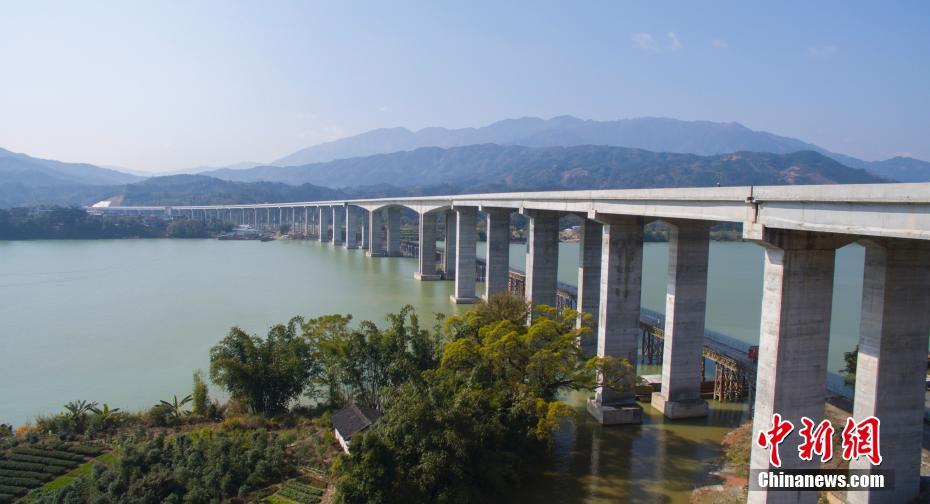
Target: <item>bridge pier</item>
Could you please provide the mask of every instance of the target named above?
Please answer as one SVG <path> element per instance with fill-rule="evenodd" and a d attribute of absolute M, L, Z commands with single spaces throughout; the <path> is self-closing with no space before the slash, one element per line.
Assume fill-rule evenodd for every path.
<path fill-rule="evenodd" d="M 597 356 L 611 356 L 628 360 L 635 367 L 640 330 L 641 292 L 643 256 L 644 222 L 642 217 L 603 215 L 597 219 L 603 224 L 602 240 L 601 283 L 599 291 Z M 636 424 L 642 422 L 642 408 L 635 400 L 635 390 L 621 392 L 598 386 L 594 396 L 588 400 L 587 411 L 602 424 Z"/>
<path fill-rule="evenodd" d="M 661 391 L 652 394 L 651 406 L 671 419 L 689 418 L 707 416 L 709 406 L 700 396 L 701 381 L 694 380 L 701 374 L 703 355 L 709 250 L 709 233 L 710 223 L 701 221 L 669 221 L 670 233 L 668 252 L 667 294 L 662 365 L 662 380 Z"/>
<path fill-rule="evenodd" d="M 455 276 L 456 260 L 456 213 L 452 210 L 448 210 L 444 212 L 445 226 L 443 264 L 443 278 L 446 280 L 454 280 Z"/>
<path fill-rule="evenodd" d="M 418 270 L 414 275 L 415 279 L 425 281 L 440 280 L 441 276 L 436 269 L 436 214 L 432 212 L 425 212 L 420 214 L 419 219 L 419 239 Z"/>
<path fill-rule="evenodd" d="M 370 216 L 371 212 L 362 208 L 360 211 L 361 228 L 362 238 L 361 248 L 367 251 L 370 248 L 369 243 L 370 235 L 369 231 L 370 225 Z"/>
<path fill-rule="evenodd" d="M 528 302 L 534 305 L 540 304 L 556 307 L 557 299 L 558 248 L 559 244 L 558 228 L 559 216 L 558 212 L 548 211 L 526 210 L 525 215 L 529 218 L 527 238 L 525 296 Z"/>
<path fill-rule="evenodd" d="M 456 207 L 454 211 L 456 216 L 455 225 L 455 231 L 457 248 L 456 253 L 454 294 L 450 298 L 457 304 L 468 304 L 477 302 L 476 291 L 476 273 L 477 209 L 473 207 Z"/>
<path fill-rule="evenodd" d="M 828 346 L 831 316 L 835 257 L 835 250 L 849 241 L 840 235 L 799 231 L 765 229 L 758 243 L 765 248 L 763 296 L 753 427 L 753 434 L 770 429 L 773 416 L 776 412 L 799 428 L 803 416 L 816 420 L 822 418 L 824 413 Z M 749 491 L 749 503 L 817 503 L 817 491 L 760 491 Z M 769 450 L 753 442 L 749 468 L 760 470 L 770 470 Z M 805 461 L 791 453 L 782 457 L 782 469 L 818 469 L 820 464 L 819 459 Z"/>
<path fill-rule="evenodd" d="M 330 241 L 329 228 L 329 224 L 332 219 L 332 208 L 328 206 L 319 206 L 319 234 L 318 238 L 320 242 L 326 242 Z"/>
<path fill-rule="evenodd" d="M 368 227 L 369 243 L 369 248 L 367 254 L 368 257 L 381 257 L 386 255 L 384 244 L 385 237 L 383 225 L 384 215 L 384 209 L 378 209 L 369 211 L 369 223 Z"/>
<path fill-rule="evenodd" d="M 865 491 L 849 492 L 846 499 L 851 503 L 886 503 L 911 502 L 919 493 L 925 386 L 927 342 L 930 325 L 930 243 L 913 240 L 876 239 L 863 242 L 866 248 L 858 357 L 856 371 L 855 396 L 853 417 L 858 421 L 873 415 L 881 420 L 880 449 L 884 459 L 878 469 L 894 472 L 894 491 Z M 866 458 L 850 461 L 850 469 L 870 470 L 874 468 Z"/>
<path fill-rule="evenodd" d="M 602 241 L 602 224 L 589 219 L 584 219 L 581 225 L 577 293 L 577 300 L 579 315 L 577 323 L 578 328 L 582 327 L 582 314 L 591 314 L 591 334 L 582 338 L 580 342 L 585 357 L 589 358 L 596 355 L 598 327 L 597 322 L 599 300 L 600 296 Z"/>
<path fill-rule="evenodd" d="M 392 257 L 401 256 L 400 243 L 400 214 L 401 208 L 394 206 L 385 209 L 387 216 L 386 222 L 387 238 L 387 247 L 386 254 Z"/>
<path fill-rule="evenodd" d="M 343 225 L 346 215 L 345 207 L 341 206 L 333 206 L 331 211 L 332 217 L 332 224 L 331 239 L 334 246 L 339 246 L 344 243 L 345 233 L 343 229 Z"/>
<path fill-rule="evenodd" d="M 348 249 L 352 249 L 359 248 L 358 235 L 359 219 L 358 208 L 351 205 L 346 205 L 345 212 L 345 247 Z"/>
<path fill-rule="evenodd" d="M 485 281 L 485 291 L 484 298 L 486 299 L 496 294 L 506 293 L 509 289 L 510 218 L 511 210 L 499 208 L 484 208 L 487 218 L 486 226 Z"/>

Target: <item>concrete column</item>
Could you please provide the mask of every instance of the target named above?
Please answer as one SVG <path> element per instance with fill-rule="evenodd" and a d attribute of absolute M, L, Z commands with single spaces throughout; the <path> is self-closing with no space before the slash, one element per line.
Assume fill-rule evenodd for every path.
<path fill-rule="evenodd" d="M 508 292 L 509 280 L 510 218 L 511 209 L 486 208 L 485 211 L 487 216 L 486 233 L 486 247 L 485 260 L 486 264 L 485 293 L 484 297 L 488 298 L 493 295 Z"/>
<path fill-rule="evenodd" d="M 304 207 L 304 213 L 303 230 L 305 237 L 309 237 L 310 233 L 310 214 L 309 207 Z"/>
<path fill-rule="evenodd" d="M 476 271 L 477 211 L 476 207 L 455 207 L 456 221 L 455 231 L 457 247 L 455 269 L 456 273 L 454 294 L 450 298 L 457 304 L 467 304 L 476 302 Z"/>
<path fill-rule="evenodd" d="M 383 217 L 384 209 L 369 211 L 369 249 L 367 255 L 370 257 L 380 257 L 385 255 L 384 244 L 384 240 Z"/>
<path fill-rule="evenodd" d="M 387 255 L 393 257 L 401 255 L 400 244 L 400 216 L 401 209 L 398 207 L 388 207 L 386 211 L 387 213 L 386 225 L 387 233 Z"/>
<path fill-rule="evenodd" d="M 597 353 L 597 322 L 600 293 L 602 246 L 602 224 L 589 219 L 584 219 L 581 226 L 577 296 L 579 315 L 577 326 L 581 327 L 581 313 L 591 314 L 592 318 L 591 334 L 583 338 L 580 343 L 585 356 L 589 358 Z"/>
<path fill-rule="evenodd" d="M 367 210 L 361 209 L 360 210 L 361 229 L 362 235 L 362 243 L 361 248 L 367 250 L 371 247 L 369 247 L 370 232 L 369 234 L 370 220 L 370 214 Z"/>
<path fill-rule="evenodd" d="M 454 211 L 450 210 L 445 212 L 445 229 L 444 248 L 443 271 L 445 281 L 455 279 L 456 257 L 456 219 Z"/>
<path fill-rule="evenodd" d="M 559 244 L 558 227 L 559 213 L 551 211 L 538 211 L 534 210 L 525 212 L 529 220 L 528 226 L 526 260 L 526 277 L 525 296 L 527 300 L 534 305 L 540 304 L 555 307 L 557 303 L 558 248 Z"/>
<path fill-rule="evenodd" d="M 329 226 L 332 220 L 332 208 L 327 206 L 321 206 L 319 209 L 319 234 L 318 238 L 320 242 L 326 242 L 330 241 Z"/>
<path fill-rule="evenodd" d="M 840 236 L 812 232 L 765 229 L 759 243 L 765 247 L 763 298 L 753 426 L 753 435 L 771 428 L 772 414 L 777 413 L 800 429 L 802 415 L 816 420 L 823 417 L 825 397 L 828 343 L 831 317 L 835 256 L 835 249 L 847 241 Z M 752 503 L 795 502 L 816 503 L 818 498 L 817 492 L 769 491 L 750 491 L 748 501 Z M 782 446 L 782 469 L 815 469 L 820 467 L 819 459 L 804 462 L 792 452 L 794 445 Z M 769 470 L 769 450 L 752 443 L 750 469 Z"/>
<path fill-rule="evenodd" d="M 441 275 L 437 273 L 436 266 L 436 214 L 431 212 L 426 212 L 419 215 L 419 247 L 418 270 L 414 275 L 415 279 L 426 281 L 437 280 L 441 279 Z"/>
<path fill-rule="evenodd" d="M 863 243 L 866 247 L 858 359 L 856 370 L 855 398 L 853 416 L 858 421 L 873 415 L 881 420 L 880 447 L 883 461 L 876 469 L 894 472 L 894 490 L 882 492 L 857 491 L 847 493 L 847 501 L 851 503 L 887 503 L 910 502 L 917 498 L 920 488 L 921 454 L 927 349 L 930 326 L 930 243 L 914 240 L 876 240 Z M 862 457 L 850 462 L 850 469 L 873 470 L 869 460 Z"/>
<path fill-rule="evenodd" d="M 661 391 L 652 395 L 651 406 L 671 419 L 690 418 L 706 416 L 708 411 L 707 402 L 700 398 L 700 386 L 701 362 L 703 355 L 709 250 L 709 231 L 711 223 L 704 221 L 670 221 L 670 238 L 668 248 L 668 265 Z"/>
<path fill-rule="evenodd" d="M 603 225 L 600 297 L 598 312 L 598 331 L 597 356 L 609 356 L 626 359 L 635 367 L 640 330 L 641 292 L 643 251 L 643 218 L 630 216 L 614 216 L 608 215 L 600 219 Z M 588 411 L 602 424 L 630 424 L 642 422 L 642 409 L 635 401 L 635 391 L 618 392 L 600 386 L 587 404 Z"/>
<path fill-rule="evenodd" d="M 357 235 L 358 233 L 358 223 L 359 219 L 358 208 L 347 204 L 345 219 L 346 217 L 345 247 L 348 249 L 354 249 L 359 247 Z"/>
<path fill-rule="evenodd" d="M 345 235 L 343 229 L 343 225 L 346 214 L 345 213 L 345 208 L 341 206 L 332 206 L 332 227 L 331 234 L 333 245 L 343 245 Z"/>

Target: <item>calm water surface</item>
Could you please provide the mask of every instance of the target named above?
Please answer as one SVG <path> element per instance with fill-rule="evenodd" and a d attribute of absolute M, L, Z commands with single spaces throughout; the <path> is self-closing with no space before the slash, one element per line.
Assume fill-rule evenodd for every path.
<path fill-rule="evenodd" d="M 430 313 L 454 313 L 463 308 L 450 304 L 451 282 L 416 282 L 413 277 L 417 261 L 403 258 L 368 259 L 362 252 L 306 241 L 104 240 L 0 242 L 0 422 L 23 424 L 39 414 L 57 413 L 62 403 L 77 399 L 95 400 L 126 409 L 142 409 L 174 394 L 187 394 L 194 369 L 208 369 L 208 351 L 234 324 L 263 335 L 268 327 L 298 314 L 307 317 L 342 312 L 381 323 L 385 314 L 411 303 L 427 324 Z M 710 418 L 669 424 L 646 405 L 643 426 L 602 428 L 583 414 L 584 396 L 578 393 L 567 398 L 579 411 L 578 422 L 559 431 L 554 441 L 554 456 L 546 475 L 520 491 L 517 501 L 582 503 L 613 502 L 634 495 L 645 501 L 687 502 L 689 491 L 701 482 L 724 434 L 740 420 L 744 406 L 712 403 Z M 707 326 L 750 342 L 757 342 L 761 301 L 762 251 L 758 246 L 739 243 L 712 243 Z M 863 251 L 856 245 L 838 251 L 829 369 L 842 368 L 842 353 L 856 345 Z M 646 244 L 643 306 L 664 310 L 667 245 Z M 577 283 L 577 243 L 560 245 L 560 281 Z M 523 268 L 525 245 L 511 246 L 511 265 Z"/>

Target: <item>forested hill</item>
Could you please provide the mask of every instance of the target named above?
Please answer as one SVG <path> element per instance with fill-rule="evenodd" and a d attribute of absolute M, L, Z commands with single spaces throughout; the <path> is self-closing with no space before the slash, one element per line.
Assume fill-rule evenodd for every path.
<path fill-rule="evenodd" d="M 344 198 L 345 194 L 341 191 L 309 184 L 291 185 L 278 182 L 253 182 L 249 183 L 233 182 L 200 175 L 174 175 L 176 176 L 157 177 L 126 186 L 119 194 L 123 196 L 122 205 L 129 206 L 162 205 L 182 205 L 187 204 L 200 205 L 241 203 L 246 204 L 272 202 L 303 201 L 337 199 Z"/>
<path fill-rule="evenodd" d="M 752 185 L 859 183 L 882 182 L 880 178 L 863 170 L 850 168 L 817 152 L 803 151 L 787 154 L 744 152 L 707 156 L 657 152 L 609 146 L 550 147 L 538 148 L 485 144 L 445 149 L 432 147 L 394 153 L 289 167 L 266 166 L 245 170 L 220 170 L 209 174 L 220 178 L 243 181 L 265 180 L 297 184 L 308 183 L 343 188 L 382 184 L 408 189 L 441 185 L 455 192 L 467 192 L 492 189 L 508 190 L 590 189 L 707 186 L 720 185 Z"/>

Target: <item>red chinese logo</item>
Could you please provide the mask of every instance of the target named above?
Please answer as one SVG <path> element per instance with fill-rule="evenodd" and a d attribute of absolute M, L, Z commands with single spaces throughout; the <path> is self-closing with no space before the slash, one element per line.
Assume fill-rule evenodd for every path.
<path fill-rule="evenodd" d="M 847 460 L 852 460 L 857 459 L 862 456 L 866 456 L 873 465 L 878 465 L 882 462 L 882 458 L 879 447 L 879 434 L 880 422 L 878 418 L 871 416 L 857 423 L 853 418 L 847 418 L 846 424 L 842 433 L 843 447 L 843 458 Z"/>
<path fill-rule="evenodd" d="M 772 429 L 760 432 L 756 440 L 757 445 L 762 448 L 770 448 L 770 462 L 773 467 L 781 467 L 781 462 L 778 445 L 782 443 L 787 436 L 794 430 L 794 425 L 788 420 L 782 421 L 781 415 L 776 413 L 772 418 Z"/>
<path fill-rule="evenodd" d="M 800 459 L 805 460 L 812 460 L 814 454 L 820 455 L 820 462 L 827 462 L 833 458 L 833 442 L 832 437 L 835 431 L 832 425 L 828 420 L 824 420 L 815 426 L 814 421 L 807 417 L 802 417 L 801 421 L 803 426 L 799 431 L 799 435 L 803 437 L 803 442 L 799 445 L 798 450 Z"/>

